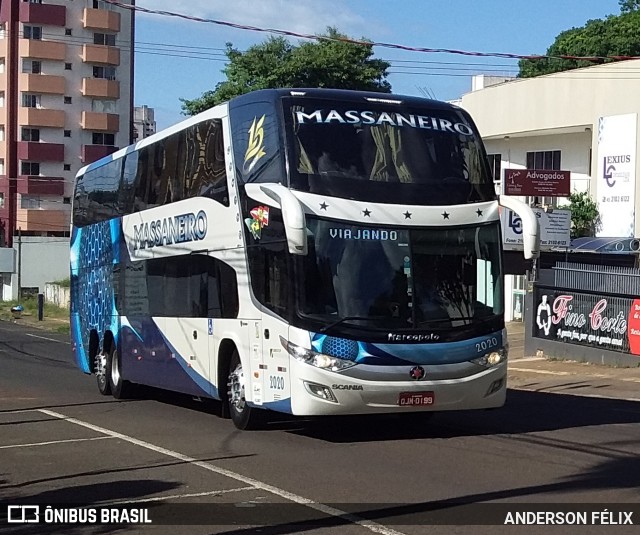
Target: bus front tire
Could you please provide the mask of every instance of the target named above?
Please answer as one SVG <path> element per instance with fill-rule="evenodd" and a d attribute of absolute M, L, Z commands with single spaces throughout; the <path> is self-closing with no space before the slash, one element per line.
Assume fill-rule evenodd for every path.
<path fill-rule="evenodd" d="M 115 349 L 109 353 L 107 360 L 107 367 L 110 390 L 115 399 L 126 399 L 132 395 L 132 385 L 130 382 L 123 379 L 120 370 L 120 357 Z"/>
<path fill-rule="evenodd" d="M 227 382 L 227 397 L 226 402 L 230 416 L 234 424 L 238 429 L 243 430 L 258 429 L 264 422 L 264 410 L 253 408 L 247 404 L 245 396 L 246 380 L 238 352 L 235 349 L 230 360 Z"/>

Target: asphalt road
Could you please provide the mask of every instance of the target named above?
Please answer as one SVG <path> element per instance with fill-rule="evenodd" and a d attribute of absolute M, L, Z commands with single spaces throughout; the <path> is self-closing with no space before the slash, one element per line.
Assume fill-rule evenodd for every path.
<path fill-rule="evenodd" d="M 74 505 L 93 507 L 121 504 L 147 509 L 155 525 L 66 526 L 50 524 L 0 524 L 9 533 L 160 533 L 338 533 L 345 534 L 494 533 L 501 528 L 465 524 L 504 521 L 506 512 L 530 509 L 541 512 L 558 504 L 590 504 L 610 511 L 638 509 L 640 473 L 640 402 L 546 391 L 537 387 L 530 390 L 510 390 L 507 405 L 501 410 L 436 414 L 433 419 L 398 417 L 337 418 L 313 420 L 279 418 L 261 432 L 239 432 L 229 421 L 218 418 L 216 404 L 205 404 L 180 396 L 147 389 L 135 400 L 117 401 L 99 395 L 93 377 L 83 375 L 72 363 L 68 338 L 4 322 L 0 324 L 0 502 L 12 504 L 50 504 L 69 509 Z M 636 531 L 636 526 L 564 526 L 561 532 L 592 533 Z M 528 533 L 548 533 L 548 527 L 520 526 Z M 269 527 L 250 527 L 268 518 Z M 640 509 L 632 516 L 635 524 L 640 523 Z"/>

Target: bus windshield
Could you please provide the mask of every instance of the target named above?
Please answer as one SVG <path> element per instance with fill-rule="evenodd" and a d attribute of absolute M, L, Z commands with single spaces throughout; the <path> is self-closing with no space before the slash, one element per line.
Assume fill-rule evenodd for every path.
<path fill-rule="evenodd" d="M 307 222 L 309 239 L 309 255 L 300 258 L 298 311 L 301 315 L 328 324 L 339 323 L 371 329 L 450 329 L 503 315 L 502 282 L 499 227 L 497 222 L 477 227 L 404 229 L 363 226 L 309 218 Z"/>
<path fill-rule="evenodd" d="M 488 201 L 496 198 L 484 151 L 475 127 L 464 111 L 454 108 L 413 108 L 399 104 L 376 102 L 357 103 L 318 99 L 285 99 L 284 116 L 289 156 L 290 186 L 294 189 L 330 196 L 376 202 L 433 205 L 446 205 Z"/>

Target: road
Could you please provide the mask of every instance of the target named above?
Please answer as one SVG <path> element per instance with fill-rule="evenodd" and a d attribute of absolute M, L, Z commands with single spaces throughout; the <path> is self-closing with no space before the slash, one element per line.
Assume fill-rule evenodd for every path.
<path fill-rule="evenodd" d="M 135 400 L 119 401 L 99 395 L 93 377 L 85 376 L 73 366 L 67 337 L 4 322 L 0 326 L 0 503 L 101 506 L 125 502 L 149 509 L 156 525 L 65 526 L 0 523 L 7 533 L 146 533 L 153 529 L 155 533 L 344 533 L 349 534 L 496 533 L 496 526 L 465 526 L 504 516 L 505 511 L 540 503 L 531 510 L 543 511 L 555 504 L 596 504 L 611 511 L 619 504 L 638 504 L 640 473 L 640 402 L 540 391 L 510 390 L 507 405 L 501 410 L 437 414 L 433 419 L 398 417 L 337 418 L 313 420 L 279 418 L 261 432 L 241 432 L 216 415 L 217 406 L 147 389 Z M 565 532 L 587 533 L 626 532 L 637 528 L 608 525 L 561 528 Z M 268 517 L 270 526 L 259 530 L 249 527 Z M 546 533 L 549 528 L 528 526 L 527 533 Z M 168 510 L 162 502 L 181 504 Z M 177 527 L 162 522 L 177 524 L 206 524 Z M 640 512 L 635 512 L 634 521 L 640 524 Z"/>

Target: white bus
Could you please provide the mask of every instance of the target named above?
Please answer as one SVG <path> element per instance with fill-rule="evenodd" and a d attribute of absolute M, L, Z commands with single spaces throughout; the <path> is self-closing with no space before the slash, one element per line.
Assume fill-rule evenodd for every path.
<path fill-rule="evenodd" d="M 437 411 L 499 407 L 505 403 L 508 347 L 505 329 L 499 200 L 521 216 L 526 258 L 536 257 L 539 243 L 536 216 L 525 204 L 496 197 L 483 144 L 468 113 L 452 105 L 419 98 L 341 90 L 281 89 L 252 92 L 199 114 L 81 169 L 76 177 L 71 245 L 72 339 L 77 365 L 86 373 L 95 373 L 100 393 L 124 398 L 137 383 L 220 401 L 238 429 L 258 426 L 268 410 L 298 415 L 323 415 Z"/>

